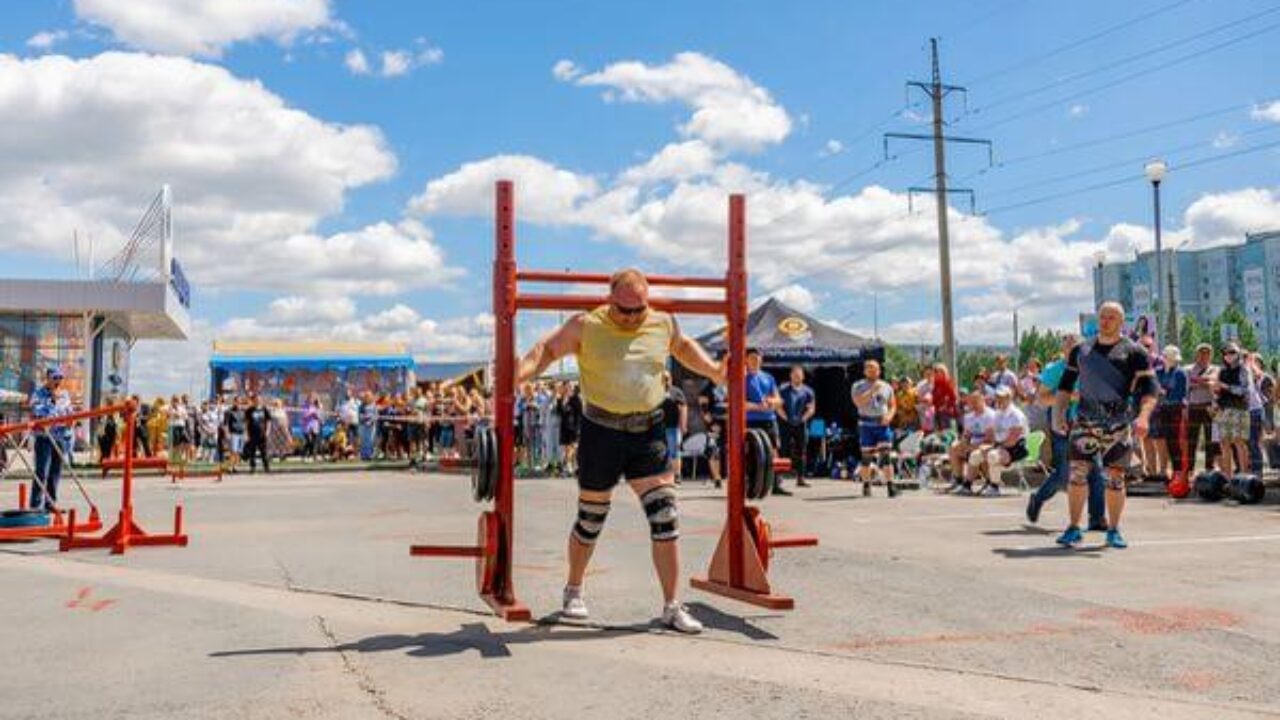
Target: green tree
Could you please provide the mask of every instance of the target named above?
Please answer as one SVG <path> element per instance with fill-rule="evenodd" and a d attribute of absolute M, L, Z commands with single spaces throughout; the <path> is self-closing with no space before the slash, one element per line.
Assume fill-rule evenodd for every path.
<path fill-rule="evenodd" d="M 973 380 L 980 369 L 990 369 L 994 367 L 996 353 L 989 350 L 973 350 L 958 352 L 956 360 L 956 368 L 957 376 L 954 380 L 958 388 L 972 388 Z"/>
<path fill-rule="evenodd" d="M 1060 353 L 1062 340 L 1062 333 L 1054 330 L 1041 330 L 1034 326 L 1030 330 L 1022 333 L 1019 344 L 1018 361 L 1019 369 L 1032 359 L 1039 361 L 1042 366 L 1050 361 Z"/>
<path fill-rule="evenodd" d="M 902 377 L 908 377 L 914 380 L 920 377 L 921 364 L 906 351 L 896 345 L 886 343 L 884 347 L 885 351 L 885 361 L 882 375 L 887 379 L 896 379 Z"/>
<path fill-rule="evenodd" d="M 1257 351 L 1258 345 L 1256 331 L 1252 324 L 1240 309 L 1233 303 L 1228 305 L 1218 317 L 1212 323 L 1209 336 L 1206 341 L 1217 346 L 1223 342 L 1222 329 L 1223 325 L 1234 325 L 1238 334 L 1238 343 L 1248 351 Z"/>
<path fill-rule="evenodd" d="M 1195 347 L 1204 341 L 1204 330 L 1193 315 L 1187 314 L 1182 316 L 1179 338 L 1179 344 L 1184 358 L 1189 360 L 1194 357 Z"/>

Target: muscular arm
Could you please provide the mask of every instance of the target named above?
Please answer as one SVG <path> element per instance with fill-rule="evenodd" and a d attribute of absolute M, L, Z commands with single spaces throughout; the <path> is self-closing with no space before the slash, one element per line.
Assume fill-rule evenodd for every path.
<path fill-rule="evenodd" d="M 559 359 L 578 352 L 581 344 L 583 315 L 579 314 L 574 316 L 562 326 L 536 343 L 517 363 L 515 385 L 518 386 L 540 375 L 546 368 Z"/>
<path fill-rule="evenodd" d="M 673 357 L 684 366 L 693 372 L 705 377 L 718 384 L 725 381 L 725 371 L 724 362 L 712 360 L 705 350 L 696 340 L 683 334 L 672 317 L 673 333 L 670 350 Z"/>

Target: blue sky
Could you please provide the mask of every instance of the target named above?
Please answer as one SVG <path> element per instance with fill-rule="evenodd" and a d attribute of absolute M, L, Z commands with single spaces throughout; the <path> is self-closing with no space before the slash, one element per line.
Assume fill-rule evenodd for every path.
<path fill-rule="evenodd" d="M 1002 166 L 987 170 L 984 150 L 956 145 L 948 151 L 950 176 L 978 192 L 979 217 L 955 217 L 961 342 L 999 339 L 1012 304 L 1023 303 L 1031 323 L 1067 325 L 1090 295 L 1084 268 L 1098 250 L 1120 257 L 1149 242 L 1150 189 L 1140 177 L 1143 158 L 1163 153 L 1174 167 L 1163 188 L 1170 242 L 1198 244 L 1238 241 L 1246 231 L 1280 227 L 1280 153 L 1262 147 L 1280 138 L 1280 79 L 1274 68 L 1280 4 L 1167 0 L 1126 3 L 648 2 L 407 3 L 276 0 L 200 9 L 199 3 L 83 0 L 5 4 L 0 39 L 8 70 L 0 73 L 0 116 L 31 160 L 0 179 L 8 211 L 0 210 L 0 262 L 7 276 L 69 275 L 72 230 L 118 240 L 162 182 L 173 184 L 178 253 L 195 287 L 198 331 L 189 348 L 141 349 L 136 383 L 187 388 L 215 336 L 392 338 L 442 358 L 486 353 L 490 230 L 483 193 L 495 172 L 517 172 L 521 196 L 544 187 L 521 228 L 521 263 L 595 270 L 630 262 L 661 271 L 715 272 L 725 192 L 749 192 L 756 291 L 783 287 L 783 297 L 828 319 L 869 332 L 873 291 L 884 336 L 915 341 L 937 336 L 937 294 L 932 206 L 926 198 L 908 215 L 902 192 L 931 180 L 931 155 L 923 143 L 894 144 L 898 158 L 881 164 L 881 131 L 926 132 L 927 103 L 904 90 L 906 79 L 928 79 L 927 38 L 940 36 L 945 81 L 969 85 L 968 113 L 958 97 L 948 100 L 952 134 L 991 138 Z M 640 176 L 636 169 L 665 148 L 681 152 L 677 169 Z M 1112 180 L 1113 187 L 1018 207 L 1023 202 Z M 1171 126 L 1081 148 L 1073 146 L 1164 123 Z M 1180 170 L 1178 165 L 1235 152 L 1243 154 Z M 525 323 L 526 338 L 547 326 L 544 318 Z"/>

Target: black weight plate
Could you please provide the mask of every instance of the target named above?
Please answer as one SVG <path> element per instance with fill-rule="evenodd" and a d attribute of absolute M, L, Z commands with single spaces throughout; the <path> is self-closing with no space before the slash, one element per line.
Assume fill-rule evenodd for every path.
<path fill-rule="evenodd" d="M 771 487 L 769 479 L 770 473 L 770 447 L 767 435 L 763 431 L 756 429 L 754 433 L 758 439 L 759 455 L 759 466 L 753 499 L 758 500 L 765 498 L 770 494 Z"/>
<path fill-rule="evenodd" d="M 486 428 L 482 434 L 487 436 L 489 448 L 489 458 L 486 489 L 486 500 L 492 500 L 496 495 L 496 491 L 500 478 L 500 446 L 496 430 L 492 428 Z"/>
<path fill-rule="evenodd" d="M 472 481 L 473 499 L 477 502 L 484 502 L 488 500 L 491 494 L 488 486 L 489 482 L 492 449 L 487 432 L 482 431 L 476 435 L 476 442 L 474 463 L 472 469 Z"/>
<path fill-rule="evenodd" d="M 765 452 L 765 457 L 763 487 L 760 497 L 762 499 L 772 493 L 772 489 L 776 486 L 776 472 L 774 467 L 775 451 L 771 441 L 770 436 L 765 430 L 757 430 L 761 438 Z"/>
<path fill-rule="evenodd" d="M 1203 473 L 1196 478 L 1194 489 L 1198 497 L 1207 502 L 1217 502 L 1222 500 L 1227 490 L 1228 483 L 1226 477 L 1220 472 L 1214 471 Z"/>
<path fill-rule="evenodd" d="M 743 460 L 743 468 L 742 473 L 744 498 L 749 499 L 756 499 L 758 477 L 762 471 L 761 465 L 762 455 L 758 439 L 750 429 L 744 433 L 742 446 Z"/>
<path fill-rule="evenodd" d="M 1232 478 L 1230 490 L 1231 496 L 1241 504 L 1255 504 L 1260 502 L 1264 499 L 1266 491 L 1265 485 L 1261 479 L 1255 475 L 1243 474 Z"/>

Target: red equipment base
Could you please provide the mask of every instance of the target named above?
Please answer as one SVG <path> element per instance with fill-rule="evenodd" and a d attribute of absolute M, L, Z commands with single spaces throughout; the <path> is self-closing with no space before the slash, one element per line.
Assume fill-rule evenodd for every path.
<path fill-rule="evenodd" d="M 52 524 L 46 526 L 28 527 L 0 528 L 0 542 L 55 538 L 61 538 L 83 532 L 96 532 L 102 529 L 102 524 L 98 510 L 95 506 L 90 511 L 89 519 L 84 523 L 70 524 L 62 511 L 54 511 Z"/>
<path fill-rule="evenodd" d="M 221 469 L 217 468 L 212 470 L 196 471 L 188 471 L 185 466 L 171 466 L 167 468 L 171 483 L 177 483 L 180 481 L 190 479 L 209 479 L 215 482 L 223 482 L 223 473 Z"/>
<path fill-rule="evenodd" d="M 116 525 L 101 536 L 93 537 L 79 537 L 73 532 L 66 534 L 61 540 L 59 549 L 64 552 L 75 549 L 98 548 L 111 548 L 111 554 L 124 554 L 130 546 L 151 546 L 170 545 L 186 547 L 188 543 L 188 536 L 182 533 L 183 507 L 180 505 L 175 507 L 174 520 L 174 530 L 172 534 L 152 534 L 145 531 L 133 520 L 131 507 L 122 510 Z M 74 527 L 74 511 L 72 511 L 71 522 Z"/>
<path fill-rule="evenodd" d="M 152 469 L 167 470 L 169 465 L 168 460 L 164 458 L 134 458 L 133 463 L 134 469 Z M 100 461 L 99 465 L 104 479 L 113 470 L 122 470 L 124 466 L 124 458 L 119 457 L 117 458 L 110 458 Z"/>
<path fill-rule="evenodd" d="M 479 516 L 477 527 L 477 543 L 473 545 L 411 545 L 410 556 L 427 557 L 439 557 L 476 558 L 476 584 L 479 595 L 496 615 L 509 622 L 526 622 L 532 619 L 531 611 L 516 599 L 511 591 L 511 566 L 504 539 L 506 535 L 498 512 L 485 511 Z"/>
<path fill-rule="evenodd" d="M 691 587 L 746 603 L 773 610 L 789 610 L 794 608 L 794 599 L 788 596 L 774 594 L 769 582 L 767 572 L 770 551 L 777 548 L 818 546 L 818 538 L 809 536 L 799 536 L 780 538 L 772 538 L 768 523 L 763 520 L 757 508 L 747 506 L 744 510 L 744 529 L 741 542 L 742 577 L 737 584 L 732 581 L 728 526 L 723 531 L 712 559 L 707 577 L 691 577 Z"/>

